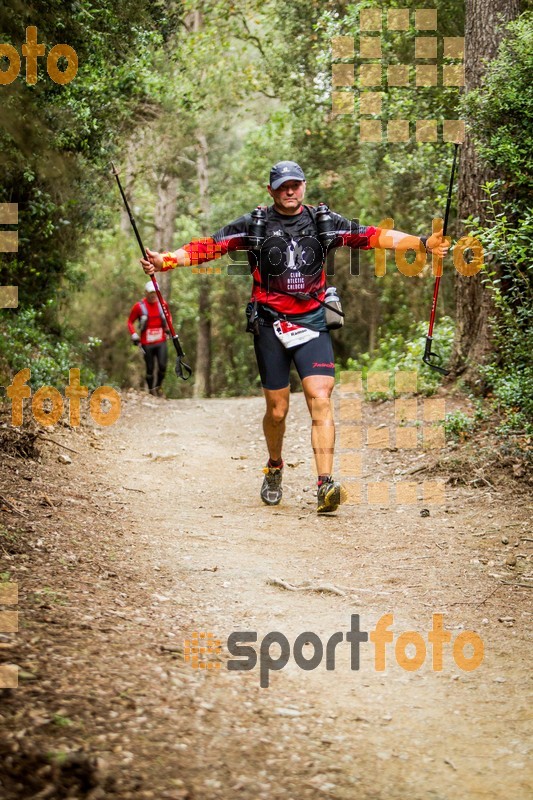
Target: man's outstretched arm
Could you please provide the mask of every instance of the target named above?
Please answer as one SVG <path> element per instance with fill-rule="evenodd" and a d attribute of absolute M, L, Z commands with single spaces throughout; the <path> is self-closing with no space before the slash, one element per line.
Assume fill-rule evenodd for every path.
<path fill-rule="evenodd" d="M 196 266 L 203 263 L 217 259 L 234 250 L 247 250 L 248 234 L 248 222 L 247 217 L 243 216 L 223 227 L 211 237 L 196 239 L 173 252 L 158 253 L 147 249 L 147 259 L 142 259 L 141 263 L 145 272 L 150 275 L 155 272 L 169 270 L 178 267 Z"/>
<path fill-rule="evenodd" d="M 412 235 L 396 230 L 388 230 L 381 228 L 375 246 L 381 249 L 390 249 L 403 251 L 412 250 L 419 251 L 422 247 L 442 258 L 447 254 L 449 247 L 449 237 L 444 237 L 442 229 L 427 237 L 425 244 L 420 237 Z"/>

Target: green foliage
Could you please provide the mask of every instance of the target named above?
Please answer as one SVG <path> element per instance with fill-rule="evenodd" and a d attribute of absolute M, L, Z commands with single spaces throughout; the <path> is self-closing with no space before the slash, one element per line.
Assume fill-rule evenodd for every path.
<path fill-rule="evenodd" d="M 484 285 L 491 293 L 497 313 L 491 320 L 494 343 L 494 356 L 491 362 L 480 370 L 503 418 L 500 430 L 503 434 L 513 430 L 533 432 L 533 266 L 530 255 L 530 245 L 533 234 L 533 212 L 529 209 L 517 214 L 517 205 L 505 204 L 499 199 L 501 186 L 493 181 L 484 187 L 486 193 L 487 217 L 491 227 L 477 227 L 472 220 L 472 231 L 484 245 L 486 265 L 483 274 Z"/>
<path fill-rule="evenodd" d="M 472 433 L 475 427 L 475 420 L 462 411 L 457 410 L 445 415 L 444 427 L 446 439 L 464 440 L 466 438 Z"/>
<path fill-rule="evenodd" d="M 365 379 L 369 372 L 386 371 L 414 371 L 418 373 L 417 385 L 419 394 L 431 395 L 438 389 L 442 382 L 442 376 L 422 363 L 427 333 L 427 322 L 419 322 L 412 327 L 409 336 L 398 334 L 390 336 L 382 336 L 374 353 L 365 353 L 355 359 L 349 358 L 346 364 L 348 370 L 361 371 Z M 433 350 L 441 356 L 445 365 L 451 353 L 454 330 L 453 321 L 447 317 L 442 317 L 435 327 L 433 339 Z"/>
<path fill-rule="evenodd" d="M 51 720 L 52 724 L 53 724 L 59 727 L 71 727 L 74 723 L 70 718 L 58 713 L 54 713 Z"/>
<path fill-rule="evenodd" d="M 109 183 L 101 177 L 135 111 L 141 122 L 153 113 L 153 95 L 162 92 L 163 77 L 157 66 L 157 58 L 179 21 L 179 4 L 133 0 L 127 4 L 117 4 L 109 0 L 83 0 L 76 2 L 53 0 L 36 0 L 30 4 L 10 3 L 0 6 L 1 40 L 12 44 L 20 51 L 27 25 L 36 25 L 38 42 L 45 44 L 46 54 L 54 44 L 67 44 L 76 50 L 79 64 L 77 76 L 64 87 L 49 79 L 44 58 L 38 60 L 38 82 L 33 86 L 26 84 L 24 63 L 19 77 L 10 85 L 2 86 L 2 112 L 0 124 L 0 201 L 19 204 L 19 246 L 17 254 L 2 254 L 0 262 L 0 285 L 18 285 L 20 310 L 16 312 L 0 311 L 0 376 L 4 382 L 21 368 L 31 367 L 33 385 L 65 385 L 69 367 L 81 366 L 98 343 L 90 327 L 78 338 L 62 328 L 59 319 L 62 303 L 84 284 L 86 265 L 82 259 L 88 232 L 102 224 Z M 84 383 L 94 386 L 101 382 L 89 367 L 83 374 Z"/>
<path fill-rule="evenodd" d="M 284 152 L 295 156 L 306 168 L 311 202 L 322 198 L 336 209 L 359 218 L 368 224 L 384 217 L 393 217 L 398 228 L 406 227 L 413 232 L 431 230 L 431 218 L 443 214 L 445 188 L 453 154 L 452 146 L 415 143 L 413 135 L 408 144 L 373 144 L 360 142 L 357 114 L 331 117 L 331 39 L 338 35 L 353 36 L 355 40 L 355 57 L 349 59 L 355 66 L 356 75 L 362 62 L 358 55 L 360 9 L 372 7 L 382 8 L 383 4 L 376 1 L 343 3 L 331 1 L 310 3 L 304 0 L 288 3 L 276 0 L 266 12 L 271 23 L 265 35 L 268 55 L 265 66 L 277 93 L 283 99 L 290 125 L 287 129 Z M 456 118 L 457 89 L 439 87 L 419 88 L 415 91 L 389 87 L 384 94 L 383 118 L 409 119 L 414 135 L 415 120 L 422 118 L 443 120 Z M 386 64 L 414 63 L 415 26 L 404 32 L 384 31 L 380 38 L 382 45 L 382 61 Z M 439 0 L 439 34 L 448 37 L 464 35 L 464 4 L 453 0 Z M 405 7 L 404 3 L 388 2 L 386 8 Z M 287 66 L 287 41 L 291 41 L 290 62 Z"/>
<path fill-rule="evenodd" d="M 532 183 L 531 154 L 533 147 L 533 93 L 531 87 L 531 76 L 533 69 L 533 13 L 528 11 L 507 26 L 507 34 L 500 47 L 498 56 L 488 67 L 482 88 L 467 95 L 465 105 L 480 156 L 495 168 L 500 178 L 485 185 L 486 207 L 483 225 L 478 218 L 467 221 L 471 230 L 483 244 L 485 251 L 485 266 L 482 277 L 486 289 L 491 293 L 496 313 L 491 321 L 493 336 L 493 358 L 481 371 L 502 420 L 499 429 L 500 433 L 519 432 L 533 433 L 533 268 L 530 251 L 533 228 L 533 212 L 530 205 Z"/>
<path fill-rule="evenodd" d="M 19 51 L 28 25 L 36 25 L 38 42 L 44 44 L 47 52 L 55 44 L 64 43 L 74 48 L 78 57 L 78 73 L 69 84 L 62 86 L 49 79 L 44 58 L 38 59 L 38 80 L 34 86 L 26 84 L 24 66 L 19 77 L 12 84 L 2 87 L 2 117 L 0 125 L 0 202 L 17 203 L 19 208 L 19 246 L 17 254 L 3 254 L 0 263 L 0 285 L 17 284 L 21 308 L 40 310 L 35 320 L 41 329 L 39 337 L 43 347 L 36 371 L 49 379 L 55 374 L 56 365 L 66 360 L 60 345 L 56 355 L 46 355 L 45 339 L 50 334 L 50 349 L 61 333 L 57 315 L 61 300 L 83 283 L 83 266 L 76 262 L 85 245 L 88 230 L 101 224 L 101 207 L 105 191 L 100 177 L 134 111 L 141 107 L 146 117 L 151 93 L 160 90 L 162 78 L 154 65 L 154 57 L 178 22 L 174 5 L 133 0 L 127 6 L 103 0 L 64 3 L 59 0 L 37 0 L 31 4 L 9 3 L 0 7 L 0 28 L 3 40 L 12 43 Z M 16 322 L 12 333 L 16 338 L 18 331 Z"/>
<path fill-rule="evenodd" d="M 43 385 L 51 385 L 61 390 L 69 381 L 69 368 L 81 368 L 82 383 L 93 389 L 100 385 L 102 378 L 83 365 L 86 355 L 101 342 L 95 338 L 90 338 L 86 344 L 79 344 L 72 336 L 68 339 L 58 337 L 44 331 L 41 322 L 44 312 L 30 307 L 15 313 L 4 313 L 0 320 L 0 383 L 7 385 L 12 375 L 25 368 L 32 369 L 29 385 L 36 389 Z"/>
<path fill-rule="evenodd" d="M 63 328 L 71 330 L 76 340 L 85 343 L 84 360 L 92 371 L 100 377 L 111 376 L 114 382 L 120 386 L 144 386 L 143 377 L 144 363 L 140 350 L 132 346 L 126 324 L 132 305 L 143 296 L 146 277 L 139 266 L 139 251 L 133 235 L 111 230 L 97 232 L 86 251 L 84 264 L 85 280 L 83 291 L 70 298 L 70 302 L 62 304 L 59 315 Z M 93 338 L 100 343 L 98 347 L 89 346 Z"/>
<path fill-rule="evenodd" d="M 398 229 L 428 234 L 432 217 L 442 216 L 453 148 L 443 143 L 361 144 L 356 116 L 331 117 L 331 37 L 341 35 L 355 36 L 357 69 L 360 8 L 384 6 L 377 0 L 359 2 L 259 0 L 184 2 L 88 0 L 68 2 L 38 0 L 30 5 L 17 4 L 13 15 L 0 8 L 2 38 L 20 47 L 26 25 L 37 24 L 40 42 L 71 44 L 78 52 L 80 67 L 75 80 L 62 88 L 48 79 L 41 60 L 39 83 L 29 88 L 22 77 L 4 91 L 0 131 L 0 200 L 20 204 L 20 251 L 0 261 L 0 284 L 18 284 L 21 311 L 0 313 L 0 371 L 6 377 L 31 362 L 35 382 L 64 385 L 68 367 L 87 361 L 91 372 L 85 384 L 106 373 L 121 385 L 143 385 L 143 360 L 130 343 L 124 322 L 144 283 L 134 239 L 116 230 L 122 204 L 105 168 L 109 157 L 126 166 L 124 182 L 146 246 L 171 236 L 159 223 L 161 187 L 167 177 L 177 180 L 176 236 L 164 246 L 173 249 L 194 237 L 206 235 L 261 202 L 269 201 L 264 188 L 270 165 L 281 158 L 296 158 L 307 170 L 309 203 L 324 200 L 336 211 L 370 225 L 392 216 Z M 485 372 L 493 393 L 514 426 L 528 413 L 530 300 L 526 242 L 532 230 L 523 204 L 531 174 L 531 15 L 514 22 L 481 91 L 469 95 L 466 106 L 483 156 L 500 170 L 505 182 L 492 188 L 509 202 L 494 213 L 494 224 L 478 233 L 495 260 L 485 276 L 496 301 L 495 342 L 499 354 Z M 422 363 L 426 324 L 433 282 L 399 275 L 389 254 L 387 275 L 377 280 L 369 254 L 362 254 L 361 275 L 349 275 L 347 252 L 338 255 L 334 283 L 341 289 L 348 323 L 336 336 L 339 363 L 358 369 L 418 370 L 420 391 L 432 393 L 442 378 Z M 246 394 L 259 391 L 252 337 L 245 335 L 243 310 L 250 292 L 250 278 L 227 275 L 224 261 L 221 275 L 210 276 L 212 347 L 212 385 L 214 394 Z M 409 120 L 413 134 L 415 119 L 455 119 L 458 90 L 439 86 L 409 90 L 390 88 L 384 93 L 384 116 Z M 198 332 L 198 296 L 202 278 L 185 269 L 172 274 L 171 310 L 189 360 L 193 362 Z M 413 63 L 415 29 L 404 32 L 383 31 L 383 64 Z M 439 0 L 439 36 L 462 36 L 464 28 L 464 2 Z M 451 320 L 438 318 L 434 348 L 447 362 L 453 333 Z M 203 136 L 208 167 L 208 199 L 199 193 L 198 146 Z M 169 376 L 165 385 L 170 396 L 188 396 L 192 388 L 172 376 L 173 354 L 169 345 Z M 453 280 L 442 280 L 442 308 L 447 314 L 453 302 Z M 390 0 L 386 7 L 404 7 L 402 0 Z"/>
<path fill-rule="evenodd" d="M 464 105 L 470 120 L 470 127 L 476 140 L 479 154 L 495 168 L 503 179 L 502 188 L 504 194 L 516 201 L 527 200 L 532 188 L 531 156 L 533 150 L 533 94 L 530 77 L 533 73 L 533 12 L 529 11 L 508 25 L 507 34 L 500 47 L 498 57 L 490 63 L 485 76 L 482 88 L 468 93 Z"/>

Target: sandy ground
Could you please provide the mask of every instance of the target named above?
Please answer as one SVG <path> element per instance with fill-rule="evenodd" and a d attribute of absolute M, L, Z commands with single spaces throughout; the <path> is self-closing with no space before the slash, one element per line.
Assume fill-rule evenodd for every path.
<path fill-rule="evenodd" d="M 256 799 L 352 798 L 389 800 L 524 799 L 533 795 L 530 749 L 531 507 L 518 483 L 466 476 L 463 484 L 446 483 L 444 504 L 349 504 L 334 515 L 316 517 L 308 421 L 302 395 L 293 395 L 286 442 L 285 496 L 279 508 L 264 508 L 258 494 L 264 457 L 261 398 L 166 401 L 130 394 L 116 426 L 76 433 L 58 428 L 50 437 L 76 450 L 70 464 L 58 464 L 59 448 L 46 442 L 40 462 L 9 457 L 3 464 L 1 501 L 2 579 L 19 583 L 20 631 L 2 636 L 2 659 L 20 666 L 20 688 L 2 691 L 3 742 L 0 793 L 7 798 L 73 797 Z M 438 453 L 389 447 L 363 451 L 363 482 L 444 481 L 447 474 L 435 470 Z M 384 671 L 376 671 L 374 642 L 361 642 L 359 669 L 351 669 L 350 616 L 359 614 L 361 630 L 371 633 L 384 614 L 393 614 Z M 249 671 L 229 671 L 228 636 L 240 631 L 257 633 L 258 664 Z M 311 660 L 317 635 L 324 646 L 335 632 L 343 632 L 334 669 L 303 670 L 293 658 L 296 639 L 304 657 Z M 454 640 L 472 630 L 484 644 L 484 659 L 478 668 L 467 672 L 454 661 Z M 291 652 L 284 669 L 260 672 L 269 652 L 263 638 L 272 631 L 286 636 Z M 434 614 L 441 614 L 452 643 L 444 643 L 442 670 L 434 671 L 428 635 Z M 184 649 L 195 633 L 212 633 L 221 652 L 201 655 L 202 668 L 186 660 Z M 397 649 L 398 637 L 409 630 L 420 634 L 427 652 L 420 668 L 408 671 L 397 661 L 414 656 L 414 646 Z M 394 420 L 393 404 L 367 403 L 364 425 L 390 427 Z M 276 660 L 281 649 L 272 643 L 269 654 Z M 444 451 L 454 459 L 454 444 Z"/>

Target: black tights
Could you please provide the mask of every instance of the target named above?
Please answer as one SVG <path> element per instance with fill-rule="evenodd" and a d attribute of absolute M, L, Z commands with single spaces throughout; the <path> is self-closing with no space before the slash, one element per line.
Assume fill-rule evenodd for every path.
<path fill-rule="evenodd" d="M 146 366 L 146 379 L 149 390 L 160 387 L 165 377 L 167 364 L 167 341 L 152 345 L 144 345 L 144 355 Z M 154 364 L 157 360 L 157 380 L 154 388 Z"/>

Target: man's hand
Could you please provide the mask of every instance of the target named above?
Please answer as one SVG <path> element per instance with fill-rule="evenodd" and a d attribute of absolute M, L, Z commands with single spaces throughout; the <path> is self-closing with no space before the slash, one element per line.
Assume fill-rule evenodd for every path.
<path fill-rule="evenodd" d="M 131 336 L 131 340 L 133 345 L 138 346 L 140 345 L 140 341 L 141 341 L 139 336 L 137 333 L 133 333 Z"/>
<path fill-rule="evenodd" d="M 161 253 L 147 249 L 146 248 L 147 259 L 141 259 L 140 262 L 144 270 L 147 275 L 152 275 L 156 272 L 162 271 L 163 265 L 163 256 Z"/>
<path fill-rule="evenodd" d="M 447 254 L 450 246 L 449 237 L 444 237 L 443 232 L 443 228 L 430 236 L 427 241 L 426 246 L 427 250 L 441 258 L 445 257 Z"/>

